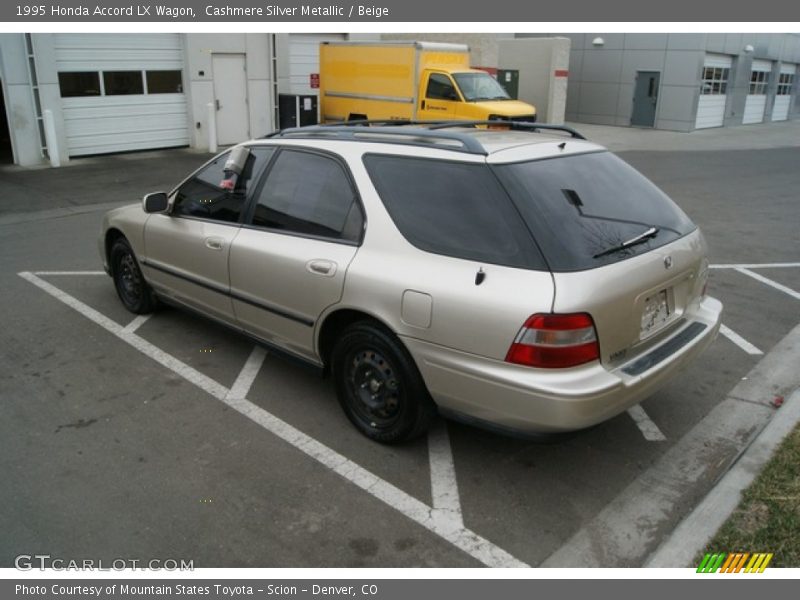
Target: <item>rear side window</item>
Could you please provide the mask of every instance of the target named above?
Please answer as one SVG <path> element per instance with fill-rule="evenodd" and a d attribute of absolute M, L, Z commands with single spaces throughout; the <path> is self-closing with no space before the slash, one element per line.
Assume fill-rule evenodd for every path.
<path fill-rule="evenodd" d="M 671 242 L 693 231 L 695 226 L 679 207 L 651 182 L 632 167 L 611 153 L 599 152 L 493 167 L 528 225 L 553 272 L 583 270 L 616 262 Z M 656 235 L 626 248 L 618 248 L 624 242 L 633 240 L 653 227 L 657 228 Z"/>
<path fill-rule="evenodd" d="M 388 212 L 402 235 L 413 245 L 428 252 L 487 263 L 541 270 L 546 268 L 537 249 L 517 212 L 487 165 L 380 155 L 368 155 L 364 159 L 367 170 Z"/>

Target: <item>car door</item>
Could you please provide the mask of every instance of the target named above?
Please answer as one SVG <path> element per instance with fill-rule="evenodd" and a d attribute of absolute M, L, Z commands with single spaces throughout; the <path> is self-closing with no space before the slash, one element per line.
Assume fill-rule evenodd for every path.
<path fill-rule="evenodd" d="M 439 120 L 456 118 L 459 107 L 461 103 L 458 91 L 451 77 L 447 73 L 431 72 L 426 72 L 423 88 L 425 91 L 424 96 L 420 100 L 418 116 L 421 120 Z"/>
<path fill-rule="evenodd" d="M 239 323 L 245 330 L 294 354 L 315 361 L 314 327 L 322 311 L 341 299 L 346 269 L 355 255 L 363 234 L 364 215 L 349 172 L 341 160 L 329 154 L 298 148 L 284 148 L 279 151 L 258 190 L 254 193 L 246 222 L 232 245 L 230 255 L 230 280 L 234 311 Z"/>
<path fill-rule="evenodd" d="M 230 324 L 235 323 L 229 291 L 228 261 L 231 244 L 239 232 L 250 184 L 260 173 L 272 152 L 272 147 L 252 148 L 243 171 L 238 176 L 224 170 L 229 153 L 223 154 L 211 161 L 182 183 L 172 194 L 172 208 L 169 214 L 153 214 L 147 221 L 144 232 L 145 256 L 142 265 L 148 280 L 158 293 Z"/>

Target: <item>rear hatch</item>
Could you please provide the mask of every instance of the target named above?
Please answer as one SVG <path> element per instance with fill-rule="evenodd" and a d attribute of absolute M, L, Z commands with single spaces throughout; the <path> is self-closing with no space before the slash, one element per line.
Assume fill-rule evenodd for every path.
<path fill-rule="evenodd" d="M 698 306 L 707 274 L 706 250 L 702 235 L 683 211 L 652 183 L 622 160 L 607 151 L 601 151 L 499 165 L 493 167 L 526 222 L 553 274 L 555 293 L 552 311 L 556 313 L 587 312 L 593 317 L 600 346 L 601 361 L 608 366 L 616 366 L 643 352 L 684 325 Z"/>

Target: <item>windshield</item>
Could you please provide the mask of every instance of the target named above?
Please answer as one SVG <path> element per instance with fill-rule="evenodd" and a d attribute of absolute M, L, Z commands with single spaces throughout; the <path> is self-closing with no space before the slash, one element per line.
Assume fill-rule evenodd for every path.
<path fill-rule="evenodd" d="M 552 271 L 577 271 L 613 263 L 667 244 L 693 231 L 695 226 L 679 207 L 651 182 L 632 167 L 608 151 L 496 166 L 495 170 L 537 241 Z"/>
<path fill-rule="evenodd" d="M 489 100 L 510 100 L 511 98 L 505 90 L 492 76 L 484 72 L 479 73 L 455 73 L 454 77 L 465 101 L 470 102 Z"/>

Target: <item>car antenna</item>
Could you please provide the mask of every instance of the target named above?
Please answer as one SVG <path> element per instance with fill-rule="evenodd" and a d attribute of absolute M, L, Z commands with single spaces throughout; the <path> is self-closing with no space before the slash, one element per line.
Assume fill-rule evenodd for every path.
<path fill-rule="evenodd" d="M 558 147 L 563 151 L 566 145 L 566 142 L 561 142 L 563 143 L 558 144 Z"/>
<path fill-rule="evenodd" d="M 486 276 L 486 274 L 481 266 L 475 276 L 475 285 L 477 286 L 482 284 Z"/>

